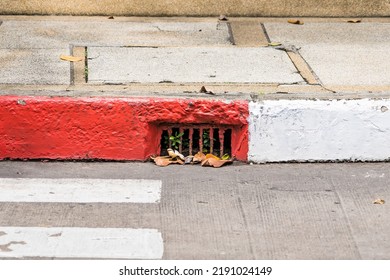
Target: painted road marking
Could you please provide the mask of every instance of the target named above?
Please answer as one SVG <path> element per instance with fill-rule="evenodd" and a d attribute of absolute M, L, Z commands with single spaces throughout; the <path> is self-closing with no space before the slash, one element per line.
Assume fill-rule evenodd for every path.
<path fill-rule="evenodd" d="M 60 228 L 28 227 L 0 227 L 0 257 L 5 258 L 22 258 L 26 257 L 49 258 L 86 258 L 90 259 L 94 258 L 105 259 L 161 259 L 163 254 L 163 241 L 161 233 L 154 229 L 101 228 L 75 228 L 64 227 Z"/>
<path fill-rule="evenodd" d="M 104 203 L 156 203 L 160 202 L 162 181 L 160 180 L 153 180 L 113 179 L 85 179 L 73 178 L 59 179 L 37 178 L 0 178 L 0 202 L 44 202 L 93 203 L 97 202 Z"/>

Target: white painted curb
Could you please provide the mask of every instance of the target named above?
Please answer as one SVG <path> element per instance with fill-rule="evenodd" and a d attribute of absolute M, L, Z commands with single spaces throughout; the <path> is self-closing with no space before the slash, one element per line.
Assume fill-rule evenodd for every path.
<path fill-rule="evenodd" d="M 297 161 L 301 162 L 316 161 L 382 161 L 390 159 L 390 99 L 379 100 L 360 99 L 358 100 L 266 100 L 249 103 L 249 147 L 248 160 L 257 163 Z"/>

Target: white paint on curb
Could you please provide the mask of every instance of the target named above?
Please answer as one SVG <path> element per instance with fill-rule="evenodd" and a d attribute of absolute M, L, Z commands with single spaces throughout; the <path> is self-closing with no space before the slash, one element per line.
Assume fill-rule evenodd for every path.
<path fill-rule="evenodd" d="M 249 120 L 249 149 L 248 160 L 259 163 L 269 162 L 302 161 L 350 160 L 375 161 L 386 160 L 390 158 L 390 99 L 380 100 L 361 99 L 357 100 L 333 100 L 329 101 L 319 100 L 267 100 L 259 102 L 249 102 L 250 115 Z"/>
<path fill-rule="evenodd" d="M 86 258 L 90 259 L 94 258 L 109 259 L 161 259 L 163 254 L 163 240 L 160 232 L 154 229 L 137 229 L 115 228 L 63 228 L 17 227 L 0 227 L 0 257 L 7 258 L 22 258 L 26 257 L 30 258 L 34 257 L 41 258 Z"/>
<path fill-rule="evenodd" d="M 55 202 L 62 203 L 64 202 L 73 203 L 156 203 L 160 202 L 162 181 L 158 180 L 107 179 L 87 179 L 71 178 L 67 179 L 29 178 L 0 178 L 0 202 Z"/>

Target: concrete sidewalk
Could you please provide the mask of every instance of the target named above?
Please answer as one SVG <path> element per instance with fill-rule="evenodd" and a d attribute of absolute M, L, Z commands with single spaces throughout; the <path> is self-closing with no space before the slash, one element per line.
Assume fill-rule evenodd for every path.
<path fill-rule="evenodd" d="M 150 154 L 146 151 L 139 157 L 98 156 L 89 146 L 70 153 L 50 154 L 46 152 L 24 153 L 27 149 L 36 149 L 38 136 L 46 135 L 45 141 L 57 146 L 62 135 L 52 138 L 58 128 L 68 124 L 72 116 L 62 114 L 63 119 L 47 117 L 59 112 L 56 104 L 45 110 L 34 108 L 40 102 L 26 105 L 27 96 L 38 96 L 42 102 L 50 102 L 43 97 L 62 97 L 60 103 L 85 102 L 82 98 L 97 97 L 86 102 L 101 104 L 101 97 L 111 97 L 110 104 L 115 104 L 115 99 L 142 97 L 173 100 L 172 107 L 179 106 L 176 100 L 206 100 L 228 104 L 221 111 L 226 111 L 230 102 L 247 102 L 247 121 L 233 122 L 226 120 L 224 124 L 239 125 L 248 136 L 237 145 L 248 151 L 247 159 L 256 162 L 349 160 L 386 160 L 390 158 L 390 146 L 388 142 L 390 135 L 390 56 L 388 52 L 390 45 L 390 18 L 366 18 L 354 24 L 348 19 L 300 19 L 304 25 L 287 23 L 288 18 L 229 18 L 226 22 L 213 18 L 184 18 L 84 17 L 0 16 L 0 91 L 2 107 L 0 133 L 4 136 L 0 148 L 0 158 L 77 158 L 94 157 L 108 159 L 145 159 Z M 187 123 L 219 123 L 211 117 L 202 120 L 198 114 L 188 117 Z M 128 135 L 123 137 L 135 137 L 140 146 L 148 142 L 149 130 L 145 129 L 145 135 Z M 174 118 L 158 117 L 153 122 L 182 123 Z M 60 55 L 71 55 L 81 59 L 77 62 L 62 61 Z M 116 126 L 105 125 L 99 128 L 115 134 Z M 31 121 L 41 117 L 45 120 L 45 129 Z M 83 133 L 83 125 L 75 124 L 67 129 L 78 127 L 77 134 Z M 141 118 L 148 120 L 151 108 L 146 108 Z M 87 136 L 101 143 L 100 133 Z M 98 114 L 87 121 L 99 123 L 100 118 Z M 100 108 L 102 115 L 112 114 L 106 109 Z M 199 93 L 202 86 L 206 86 L 207 92 Z M 120 119 L 120 115 L 112 115 L 113 119 Z M 26 126 L 30 127 L 26 137 Z M 10 113 L 15 117 L 10 120 Z"/>

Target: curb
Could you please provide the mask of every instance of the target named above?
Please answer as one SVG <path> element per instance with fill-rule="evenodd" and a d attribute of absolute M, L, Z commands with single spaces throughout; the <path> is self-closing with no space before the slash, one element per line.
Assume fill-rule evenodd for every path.
<path fill-rule="evenodd" d="M 162 134 L 162 126 L 167 123 L 183 125 L 188 124 L 218 124 L 231 126 L 232 131 L 231 152 L 238 160 L 246 161 L 248 150 L 248 104 L 244 101 L 225 101 L 190 99 L 142 98 L 110 98 L 32 97 L 2 96 L 0 100 L 0 159 L 93 159 L 116 160 L 147 160 L 151 155 L 160 153 L 160 145 Z"/>
<path fill-rule="evenodd" d="M 252 101 L 226 101 L 205 99 L 159 98 L 85 97 L 1 96 L 0 101 L 0 159 L 37 159 L 86 160 L 90 159 L 113 160 L 147 160 L 151 155 L 160 153 L 163 128 L 167 124 L 175 124 L 176 126 L 195 125 L 209 126 L 222 125 L 231 127 L 231 154 L 238 160 L 259 163 L 278 162 L 349 161 L 385 161 L 390 159 L 390 99 L 314 100 L 305 99 L 293 100 L 288 99 Z"/>

